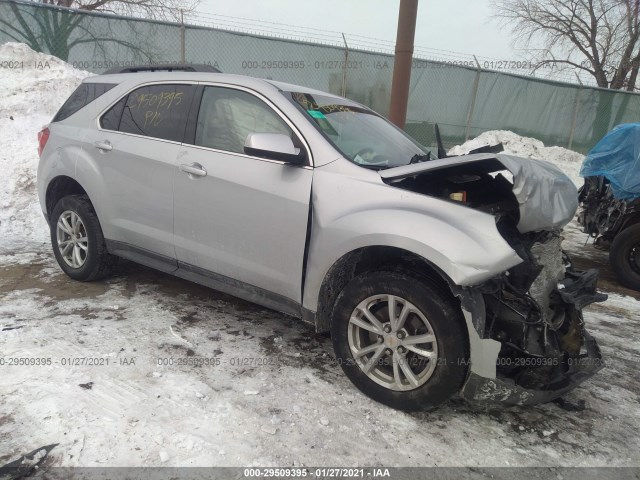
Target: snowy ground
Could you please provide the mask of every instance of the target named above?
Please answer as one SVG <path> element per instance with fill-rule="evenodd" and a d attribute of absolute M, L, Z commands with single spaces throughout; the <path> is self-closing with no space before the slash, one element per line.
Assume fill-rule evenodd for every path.
<path fill-rule="evenodd" d="M 117 275 L 108 281 L 85 284 L 71 281 L 58 269 L 47 242 L 46 229 L 35 197 L 36 133 L 58 107 L 43 101 L 36 72 L 24 71 L 12 78 L 2 73 L 0 88 L 12 102 L 0 102 L 0 164 L 3 180 L 0 196 L 0 355 L 0 451 L 0 465 L 41 446 L 58 443 L 50 455 L 50 466 L 291 466 L 295 465 L 396 466 L 640 466 L 640 313 L 639 294 L 617 287 L 608 269 L 605 254 L 583 245 L 585 237 L 573 223 L 567 230 L 567 244 L 581 267 L 595 265 L 604 270 L 601 287 L 611 295 L 607 303 L 590 307 L 585 313 L 588 326 L 601 345 L 608 367 L 566 397 L 570 405 L 585 402 L 586 409 L 577 412 L 554 403 L 535 407 L 477 408 L 455 399 L 431 414 L 406 414 L 378 405 L 359 393 L 346 379 L 334 359 L 329 339 L 294 319 L 142 267 L 124 263 Z M 490 132 L 485 136 L 502 139 L 513 153 L 552 159 L 576 180 L 581 156 L 563 149 L 548 150 L 536 142 L 505 132 Z M 84 74 L 56 64 L 67 75 L 54 97 L 61 101 Z M 45 365 L 8 366 L 10 359 L 44 359 Z M 0 61 L 11 55 L 31 55 L 28 51 L 2 46 Z M 93 359 L 102 365 L 68 365 L 76 359 Z"/>

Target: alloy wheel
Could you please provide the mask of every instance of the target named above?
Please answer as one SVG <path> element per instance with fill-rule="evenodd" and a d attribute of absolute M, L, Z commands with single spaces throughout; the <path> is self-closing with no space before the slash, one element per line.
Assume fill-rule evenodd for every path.
<path fill-rule="evenodd" d="M 59 216 L 56 228 L 57 247 L 65 263 L 73 268 L 80 268 L 85 264 L 89 248 L 86 228 L 82 220 L 74 211 L 66 210 Z"/>
<path fill-rule="evenodd" d="M 413 390 L 425 384 L 433 374 L 437 363 L 438 353 L 437 341 L 433 328 L 424 314 L 413 304 L 398 296 L 384 294 L 371 296 L 359 303 L 351 315 L 348 327 L 348 339 L 350 350 L 357 365 L 369 378 L 378 384 L 395 391 Z"/>

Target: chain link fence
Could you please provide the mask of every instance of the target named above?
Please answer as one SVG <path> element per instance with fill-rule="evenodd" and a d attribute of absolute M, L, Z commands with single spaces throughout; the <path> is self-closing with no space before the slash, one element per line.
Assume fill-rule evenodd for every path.
<path fill-rule="evenodd" d="M 77 68 L 99 73 L 114 67 L 145 63 L 202 63 L 214 66 L 224 72 L 247 75 L 298 84 L 342 95 L 364 104 L 386 116 L 388 109 L 394 58 L 389 54 L 366 50 L 362 40 L 352 49 L 344 36 L 344 46 L 299 41 L 189 24 L 153 21 L 86 12 L 19 0 L 0 0 L 0 43 L 11 41 L 25 43 L 35 50 L 59 57 Z M 435 145 L 434 124 L 439 124 L 445 145 L 452 146 L 489 130 L 504 129 L 542 140 L 545 144 L 562 146 L 585 152 L 616 124 L 640 120 L 640 95 L 517 75 L 512 73 L 484 69 L 482 63 L 462 60 L 440 61 L 414 58 L 406 131 L 427 147 Z M 11 68 L 5 59 L 0 58 L 0 68 Z M 36 68 L 25 64 L 22 68 Z"/>

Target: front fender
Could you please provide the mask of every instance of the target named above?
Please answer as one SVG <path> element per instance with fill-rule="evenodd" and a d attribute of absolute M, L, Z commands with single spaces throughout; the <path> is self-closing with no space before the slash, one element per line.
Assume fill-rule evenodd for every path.
<path fill-rule="evenodd" d="M 316 311 L 319 293 L 325 276 L 333 264 L 346 254 L 363 247 L 378 246 L 396 247 L 416 254 L 440 269 L 454 283 L 461 286 L 474 285 L 494 276 L 522 262 L 522 260 L 498 232 L 493 216 L 453 203 L 398 189 L 373 180 L 362 181 L 318 169 L 314 175 L 313 218 L 309 248 L 303 304 L 306 310 Z"/>

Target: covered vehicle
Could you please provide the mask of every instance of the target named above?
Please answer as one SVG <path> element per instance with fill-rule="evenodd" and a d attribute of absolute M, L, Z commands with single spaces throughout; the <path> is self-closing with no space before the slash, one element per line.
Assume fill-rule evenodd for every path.
<path fill-rule="evenodd" d="M 630 288 L 640 291 L 640 123 L 619 125 L 610 132 L 587 154 L 580 173 L 585 179 L 585 183 L 580 192 L 581 209 L 579 219 L 584 231 L 594 238 L 596 247 L 609 250 L 610 263 L 620 283 Z"/>

